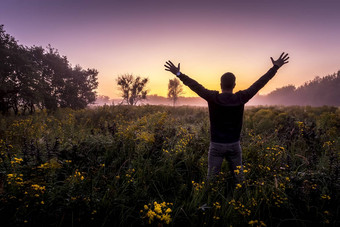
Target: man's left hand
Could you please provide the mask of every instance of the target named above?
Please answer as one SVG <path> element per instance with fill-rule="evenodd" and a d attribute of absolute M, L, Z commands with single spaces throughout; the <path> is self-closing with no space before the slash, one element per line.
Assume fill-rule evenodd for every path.
<path fill-rule="evenodd" d="M 289 59 L 288 54 L 287 52 L 285 55 L 284 51 L 279 58 L 280 59 L 274 60 L 271 56 L 271 60 L 274 66 L 275 65 L 279 67 L 279 68 L 283 65 L 289 62 L 288 59 Z"/>
<path fill-rule="evenodd" d="M 172 72 L 173 74 L 177 75 L 178 72 L 180 72 L 180 63 L 179 63 L 177 68 L 171 61 L 167 61 L 165 65 L 163 65 L 167 68 L 164 70 Z"/>

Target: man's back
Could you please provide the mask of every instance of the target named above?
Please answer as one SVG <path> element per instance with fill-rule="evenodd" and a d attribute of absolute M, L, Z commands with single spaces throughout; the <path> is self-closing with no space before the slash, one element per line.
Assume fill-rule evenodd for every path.
<path fill-rule="evenodd" d="M 243 115 L 244 109 L 244 105 L 239 100 L 238 95 L 229 93 L 223 93 L 216 95 L 216 98 L 208 102 L 210 122 L 211 138 L 211 142 L 222 143 L 230 143 L 234 142 L 239 141 L 242 127 Z"/>

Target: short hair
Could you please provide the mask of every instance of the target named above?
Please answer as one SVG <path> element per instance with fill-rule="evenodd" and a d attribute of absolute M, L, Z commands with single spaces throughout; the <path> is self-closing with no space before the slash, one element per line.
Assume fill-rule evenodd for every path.
<path fill-rule="evenodd" d="M 229 90 L 234 88 L 235 84 L 236 77 L 235 76 L 233 73 L 228 72 L 224 74 L 221 77 L 221 86 L 222 90 Z"/>

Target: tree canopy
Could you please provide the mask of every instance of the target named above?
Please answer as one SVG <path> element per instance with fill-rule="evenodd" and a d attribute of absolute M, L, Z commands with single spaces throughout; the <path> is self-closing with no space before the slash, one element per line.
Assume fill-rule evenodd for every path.
<path fill-rule="evenodd" d="M 26 47 L 18 44 L 14 37 L 6 33 L 3 25 L 0 25 L 0 111 L 5 114 L 12 109 L 16 115 L 20 110 L 24 113 L 27 111 L 31 113 L 37 108 L 44 109 L 55 109 L 59 107 L 67 107 L 75 109 L 84 108 L 89 104 L 95 102 L 96 93 L 94 90 L 98 87 L 97 77 L 98 73 L 97 69 L 84 69 L 78 65 L 72 67 L 66 56 L 61 56 L 58 51 L 50 46 L 45 49 L 39 46 Z"/>

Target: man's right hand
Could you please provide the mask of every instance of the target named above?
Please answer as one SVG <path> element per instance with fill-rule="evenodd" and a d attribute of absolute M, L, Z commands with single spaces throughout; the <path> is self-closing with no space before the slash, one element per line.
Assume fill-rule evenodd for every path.
<path fill-rule="evenodd" d="M 177 75 L 178 72 L 180 72 L 180 64 L 179 62 L 178 66 L 177 68 L 170 60 L 166 62 L 166 65 L 163 65 L 167 68 L 164 70 L 172 72 L 173 74 Z"/>
<path fill-rule="evenodd" d="M 279 67 L 279 68 L 283 65 L 289 62 L 288 59 L 289 59 L 288 54 L 289 53 L 285 54 L 284 51 L 279 58 L 280 59 L 274 60 L 271 56 L 271 60 L 274 66 L 275 65 Z"/>

